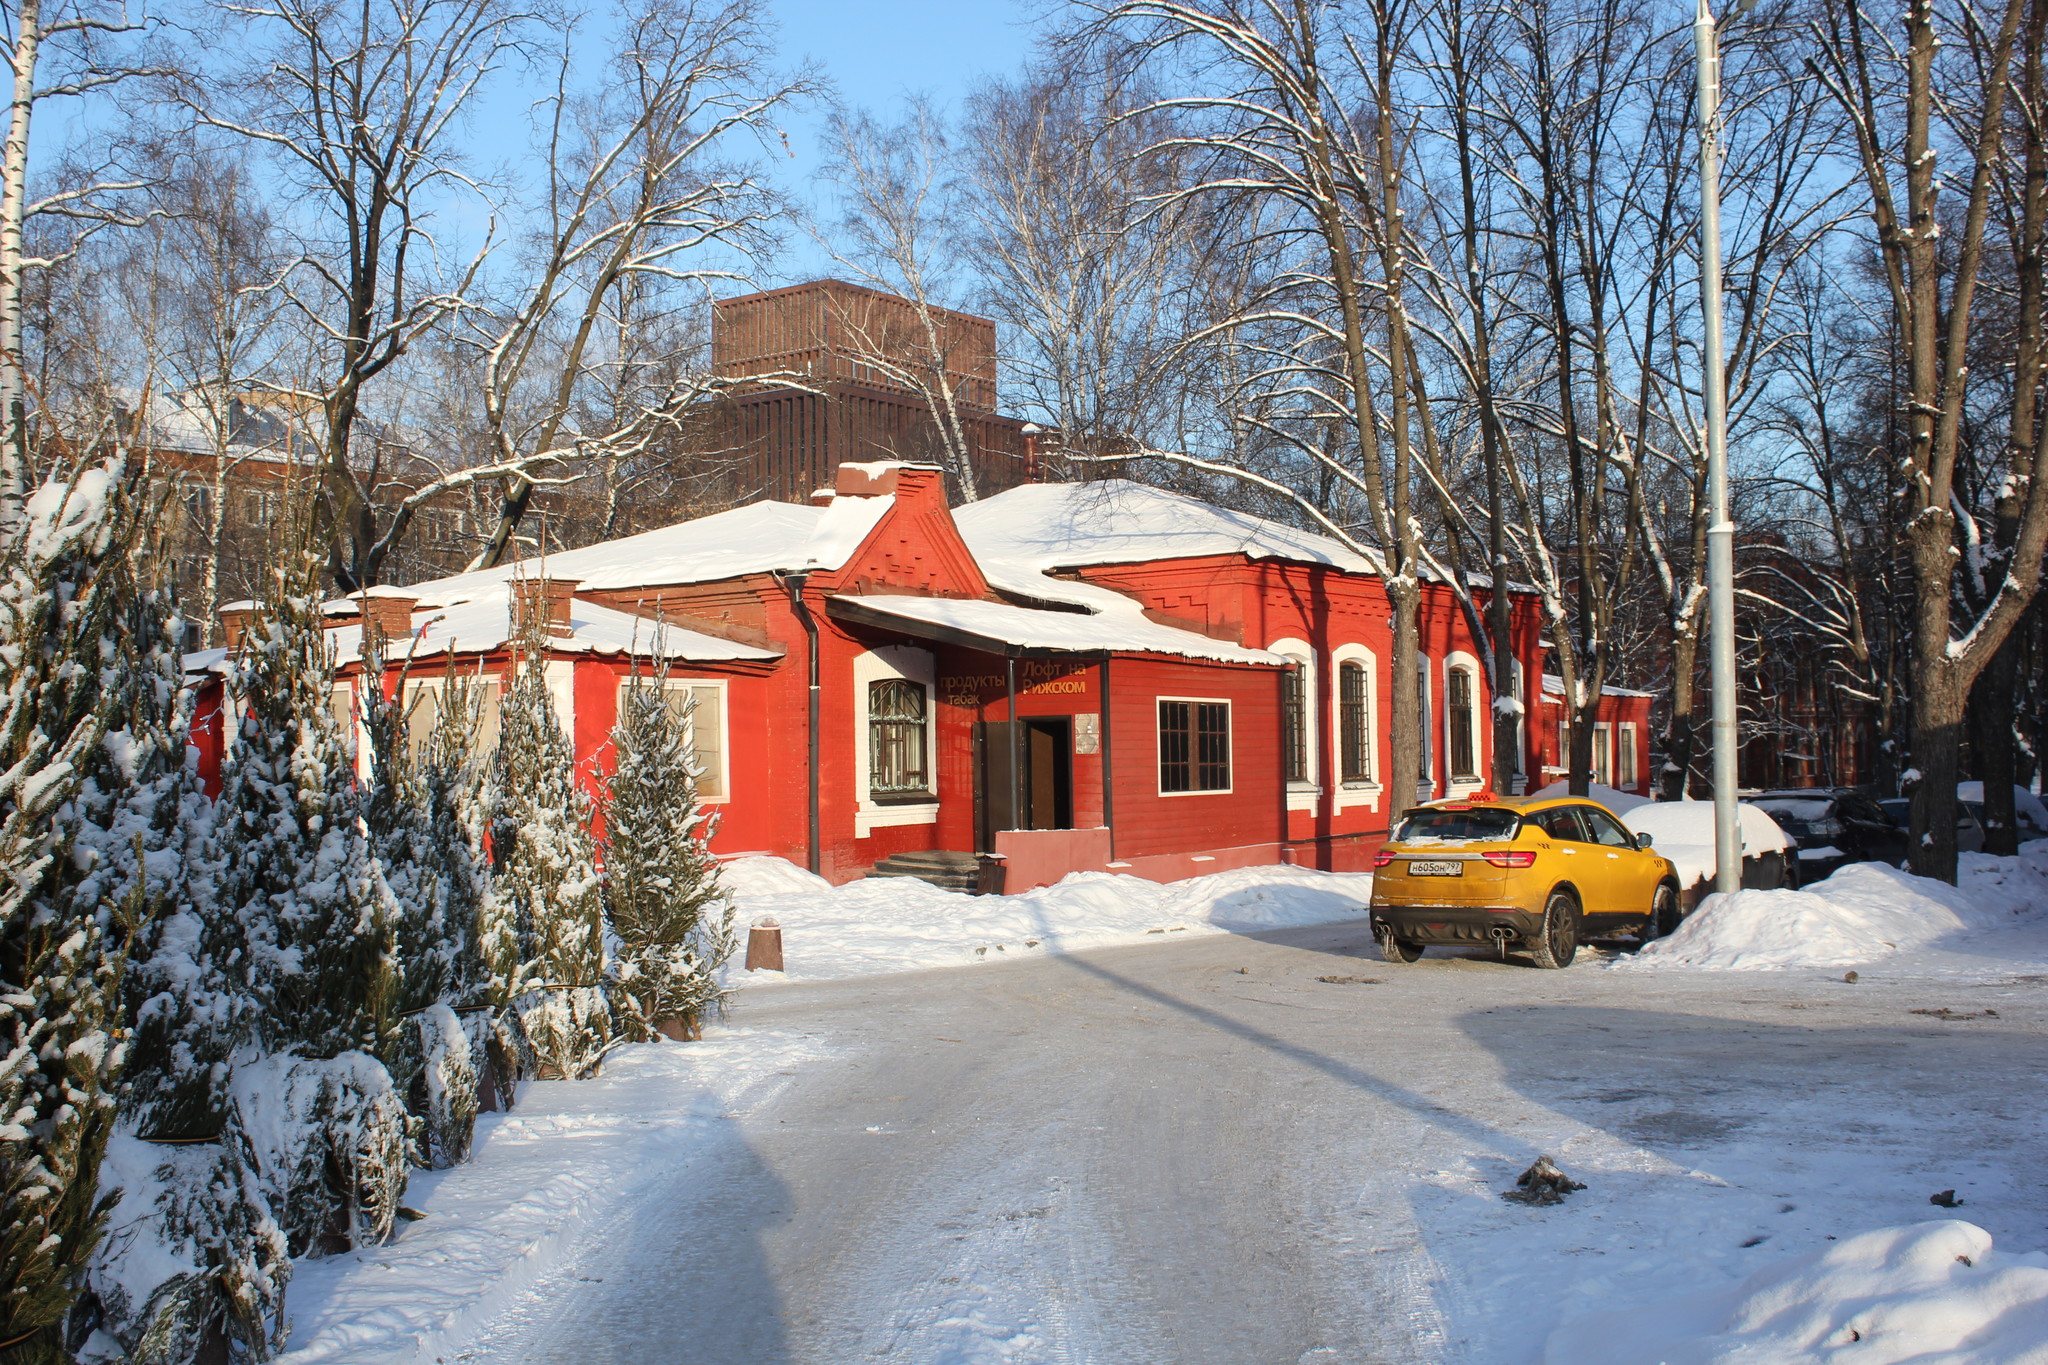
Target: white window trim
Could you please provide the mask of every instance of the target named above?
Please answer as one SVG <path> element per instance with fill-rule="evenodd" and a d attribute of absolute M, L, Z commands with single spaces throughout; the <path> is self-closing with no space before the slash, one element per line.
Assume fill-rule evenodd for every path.
<path fill-rule="evenodd" d="M 1318 722 L 1319 711 L 1316 702 L 1319 677 L 1313 648 L 1304 640 L 1294 637 L 1284 637 L 1268 645 L 1266 650 L 1292 659 L 1301 673 L 1304 696 L 1304 736 L 1307 759 L 1305 780 L 1287 782 L 1286 803 L 1289 810 L 1315 811 L 1323 791 L 1320 782 L 1320 747 L 1321 727 Z"/>
<path fill-rule="evenodd" d="M 663 691 L 708 688 L 717 690 L 719 697 L 718 747 L 719 759 L 718 785 L 722 795 L 712 796 L 699 795 L 700 804 L 723 804 L 731 801 L 730 698 L 727 679 L 670 676 L 662 680 Z M 617 691 L 621 711 L 625 694 L 637 681 L 630 676 L 619 678 Z M 644 678 L 638 681 L 642 685 L 653 680 Z"/>
<path fill-rule="evenodd" d="M 1235 727 L 1234 704 L 1229 698 L 1171 695 L 1156 695 L 1153 710 L 1155 753 L 1153 768 L 1158 795 L 1165 798 L 1227 795 L 1233 793 L 1236 772 L 1235 753 Z M 1161 783 L 1163 765 L 1160 750 L 1161 733 L 1157 706 L 1163 702 L 1183 702 L 1224 705 L 1227 709 L 1228 719 L 1226 765 L 1229 771 L 1230 784 L 1222 788 L 1181 791 L 1166 791 Z M 1190 759 L 1191 770 L 1198 767 L 1198 754 L 1191 752 Z"/>
<path fill-rule="evenodd" d="M 351 760 L 354 772 L 358 779 L 367 781 L 372 775 L 373 764 L 369 726 L 358 691 L 365 675 L 354 678 L 335 678 L 330 685 L 329 714 L 344 731 L 343 740 L 351 744 Z M 347 719 L 334 714 L 339 695 L 345 691 L 347 695 Z"/>
<path fill-rule="evenodd" d="M 1616 741 L 1614 773 L 1617 784 L 1622 780 L 1622 756 L 1625 752 L 1630 758 L 1629 767 L 1637 769 L 1641 766 L 1634 762 L 1636 748 L 1637 722 L 1618 722 L 1616 728 Z M 1629 774 L 1629 786 L 1617 789 L 1632 791 L 1641 785 L 1643 773 L 1638 770 Z"/>
<path fill-rule="evenodd" d="M 1418 700 L 1423 724 L 1419 728 L 1423 743 L 1416 801 L 1425 803 L 1436 798 L 1438 791 L 1437 764 L 1442 737 L 1439 733 L 1434 701 L 1438 689 L 1436 683 L 1436 662 L 1425 653 L 1418 653 Z"/>
<path fill-rule="evenodd" d="M 1372 651 L 1357 643 L 1347 643 L 1337 647 L 1331 654 L 1332 678 L 1340 676 L 1337 671 L 1344 662 L 1358 662 L 1364 667 L 1366 684 L 1367 778 L 1364 782 L 1347 782 L 1340 779 L 1333 784 L 1334 806 L 1338 811 L 1359 806 L 1377 809 L 1384 788 L 1378 777 L 1382 749 L 1379 732 L 1381 714 L 1377 686 L 1378 658 Z M 1333 684 L 1329 720 L 1331 734 L 1341 738 L 1341 697 L 1339 689 Z"/>
<path fill-rule="evenodd" d="M 576 661 L 567 659 L 549 659 L 544 666 L 544 680 L 557 714 L 558 723 L 574 755 L 576 746 L 575 680 Z M 580 762 L 582 755 L 575 755 Z"/>
<path fill-rule="evenodd" d="M 1518 658 L 1511 663 L 1515 699 L 1522 707 L 1515 720 L 1514 774 L 1516 781 L 1515 795 L 1524 794 L 1528 786 L 1528 745 L 1530 706 L 1526 684 L 1526 671 L 1522 662 Z"/>
<path fill-rule="evenodd" d="M 1488 738 L 1489 732 L 1482 720 L 1490 715 L 1490 702 L 1487 698 L 1484 676 L 1477 657 L 1465 651 L 1453 651 L 1446 657 L 1444 669 L 1445 680 L 1442 693 L 1445 699 L 1443 726 L 1445 783 L 1447 796 L 1454 797 L 1470 794 L 1485 789 L 1490 763 Z M 1451 741 L 1448 674 L 1457 669 L 1464 669 L 1471 677 L 1471 720 L 1475 773 L 1469 778 L 1458 778 L 1450 772 Z"/>
<path fill-rule="evenodd" d="M 1611 723 L 1599 720 L 1595 725 L 1593 767 L 1588 780 L 1598 784 L 1611 787 L 1614 778 L 1612 741 L 1613 731 Z"/>
<path fill-rule="evenodd" d="M 936 726 L 938 708 L 933 654 L 913 646 L 886 646 L 857 655 L 853 661 L 855 722 L 853 739 L 854 759 L 855 838 L 867 837 L 874 829 L 937 823 L 941 796 Z M 926 691 L 926 759 L 933 800 L 924 803 L 880 805 L 870 799 L 869 686 L 872 682 L 899 679 L 920 684 Z"/>

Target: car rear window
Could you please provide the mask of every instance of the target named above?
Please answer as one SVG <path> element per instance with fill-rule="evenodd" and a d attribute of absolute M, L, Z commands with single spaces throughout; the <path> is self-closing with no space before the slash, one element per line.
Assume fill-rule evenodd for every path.
<path fill-rule="evenodd" d="M 1428 808 L 1409 811 L 1393 832 L 1393 842 L 1411 842 L 1437 840 L 1505 841 L 1513 839 L 1519 824 L 1519 816 L 1513 811 L 1495 807 L 1477 807 L 1466 809 Z"/>

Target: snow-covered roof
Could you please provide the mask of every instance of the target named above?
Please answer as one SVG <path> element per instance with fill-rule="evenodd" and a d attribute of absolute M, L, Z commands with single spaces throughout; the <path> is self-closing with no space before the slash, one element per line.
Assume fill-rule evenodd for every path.
<path fill-rule="evenodd" d="M 578 599 L 569 603 L 570 634 L 547 636 L 547 648 L 554 653 L 620 655 L 704 663 L 775 660 L 781 653 L 666 624 Z M 422 608 L 413 615 L 413 635 L 386 643 L 388 662 L 453 654 L 481 654 L 503 649 L 513 641 L 510 584 L 499 584 L 449 607 Z M 326 631 L 336 667 L 358 661 L 361 655 L 362 625 L 344 625 Z M 225 666 L 230 650 L 212 649 L 185 655 L 184 664 L 187 673 L 216 672 Z"/>
<path fill-rule="evenodd" d="M 963 637 L 962 643 L 989 644 L 998 653 L 1004 644 L 1025 649 L 1077 652 L 1142 652 L 1234 663 L 1284 665 L 1288 660 L 1276 654 L 1248 649 L 1147 620 L 1129 599 L 1118 598 L 1132 610 L 1104 614 L 1046 610 L 987 601 L 887 595 L 833 597 L 827 611 L 840 615 L 871 615 L 931 627 Z"/>
<path fill-rule="evenodd" d="M 577 580 L 583 589 L 607 591 L 715 581 L 771 571 L 832 570 L 842 567 L 891 506 L 892 497 L 840 497 L 823 507 L 765 501 L 584 548 L 553 553 L 546 558 L 423 582 L 404 589 L 426 605 L 453 606 L 497 589 L 514 576 Z"/>
<path fill-rule="evenodd" d="M 1542 690 L 1548 696 L 1562 697 L 1565 693 L 1564 681 L 1560 675 L 1545 673 L 1542 677 Z M 1652 698 L 1656 695 L 1651 692 L 1608 686 L 1602 686 L 1601 693 L 1605 696 Z"/>
<path fill-rule="evenodd" d="M 1086 483 L 1031 484 L 955 509 L 954 521 L 986 570 L 992 561 L 1031 567 L 1032 571 L 1227 554 L 1326 565 L 1358 573 L 1381 573 L 1377 557 L 1362 554 L 1337 540 L 1246 513 L 1214 506 L 1184 495 L 1123 480 L 1104 480 Z"/>

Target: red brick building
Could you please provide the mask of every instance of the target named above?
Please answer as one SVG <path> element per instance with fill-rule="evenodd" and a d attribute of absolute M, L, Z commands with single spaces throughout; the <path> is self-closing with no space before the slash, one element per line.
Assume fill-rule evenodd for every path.
<path fill-rule="evenodd" d="M 989 319 L 931 306 L 836 280 L 823 280 L 714 302 L 712 309 L 713 371 L 723 379 L 766 377 L 763 384 L 723 403 L 707 442 L 737 457 L 745 484 L 774 499 L 803 500 L 816 489 L 831 486 L 841 463 L 889 460 L 942 463 L 943 444 L 931 397 L 943 376 L 965 435 L 980 495 L 999 492 L 1030 478 L 1024 421 L 999 414 L 996 325 Z"/>
<path fill-rule="evenodd" d="M 512 568 L 462 575 L 332 605 L 341 712 L 349 707 L 365 610 L 410 658 L 408 691 L 431 698 L 449 669 L 503 679 L 523 615 L 546 611 L 555 699 L 593 788 L 606 768 L 620 687 L 661 653 L 671 687 L 694 690 L 703 796 L 723 809 L 714 845 L 721 853 L 771 852 L 845 882 L 895 854 L 1001 854 L 1012 891 L 1080 870 L 1115 870 L 1162 880 L 1282 860 L 1344 871 L 1367 867 L 1392 814 L 1419 800 L 1478 792 L 1490 767 L 1490 693 L 1472 641 L 1447 588 L 1427 586 L 1422 611 L 1427 780 L 1417 793 L 1389 793 L 1382 780 L 1391 687 L 1389 608 L 1376 565 L 1333 540 L 1130 482 L 1032 485 L 949 511 L 938 469 L 883 463 L 841 467 L 834 496 L 814 506 L 768 501 Z M 1517 596 L 1511 645 L 1524 677 L 1541 676 L 1538 604 Z M 199 741 L 211 771 L 219 762 L 218 685 Z M 1540 722 L 1524 744 L 1524 773 L 1540 773 L 1550 743 Z M 191 657 L 199 670 L 219 667 L 221 650 Z"/>

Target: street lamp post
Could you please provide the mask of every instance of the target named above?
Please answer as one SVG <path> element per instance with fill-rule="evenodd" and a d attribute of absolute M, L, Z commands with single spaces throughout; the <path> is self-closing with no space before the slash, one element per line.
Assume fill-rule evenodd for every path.
<path fill-rule="evenodd" d="M 1733 544 L 1734 530 L 1728 487 L 1719 198 L 1720 142 L 1720 66 L 1717 25 L 1706 0 L 1699 0 L 1694 31 L 1696 40 L 1701 194 L 1701 284 L 1704 321 L 1703 376 L 1709 497 L 1708 584 L 1717 891 L 1733 893 L 1741 884 L 1741 843 L 1738 802 L 1736 666 L 1734 637 Z M 1742 0 L 1729 18 L 1741 17 L 1757 0 Z"/>

